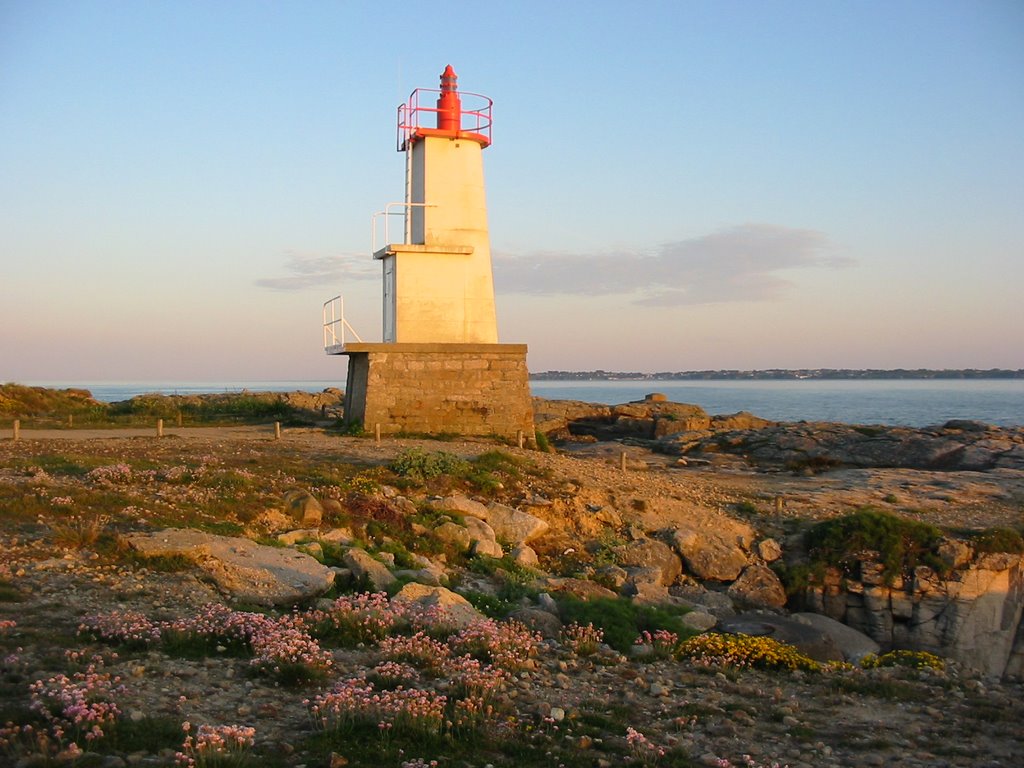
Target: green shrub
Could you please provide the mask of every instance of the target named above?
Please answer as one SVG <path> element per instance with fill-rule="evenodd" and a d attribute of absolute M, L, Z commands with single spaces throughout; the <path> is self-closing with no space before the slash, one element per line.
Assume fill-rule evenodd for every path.
<path fill-rule="evenodd" d="M 394 556 L 395 566 L 404 569 L 410 569 L 416 567 L 416 563 L 407 547 L 400 542 L 394 541 L 386 541 L 376 548 L 376 552 L 384 552 L 389 553 Z"/>
<path fill-rule="evenodd" d="M 883 566 L 883 577 L 890 582 L 898 575 L 909 575 L 917 565 L 925 565 L 943 573 L 947 566 L 938 556 L 937 549 L 943 537 L 942 532 L 934 526 L 904 519 L 889 513 L 866 507 L 850 515 L 820 523 L 808 530 L 805 539 L 812 563 L 832 565 L 853 576 L 866 553 L 876 553 Z"/>
<path fill-rule="evenodd" d="M 443 451 L 436 451 L 426 452 L 419 448 L 409 448 L 401 452 L 391 463 L 388 467 L 397 475 L 420 482 L 443 475 L 455 475 L 463 478 L 470 470 L 470 463 L 453 454 Z"/>
<path fill-rule="evenodd" d="M 1024 537 L 1015 529 L 1004 527 L 993 527 L 972 535 L 972 542 L 977 553 L 1006 553 L 1019 554 L 1024 553 Z"/>
<path fill-rule="evenodd" d="M 546 435 L 538 430 L 535 433 L 535 439 L 537 450 L 548 453 L 553 452 L 553 449 Z"/>
<path fill-rule="evenodd" d="M 630 600 L 617 598 L 599 598 L 585 601 L 571 596 L 556 596 L 563 623 L 568 624 L 575 622 L 580 625 L 592 624 L 604 632 L 604 641 L 610 646 L 624 653 L 628 652 L 642 631 L 655 632 L 663 629 L 675 633 L 681 639 L 691 637 L 695 633 L 682 623 L 681 618 L 686 609 L 670 609 L 648 605 L 637 604 Z"/>

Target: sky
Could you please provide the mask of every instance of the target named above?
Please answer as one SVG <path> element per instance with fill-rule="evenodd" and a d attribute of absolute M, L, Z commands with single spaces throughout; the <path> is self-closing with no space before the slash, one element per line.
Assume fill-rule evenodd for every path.
<path fill-rule="evenodd" d="M 529 369 L 662 371 L 785 368 L 1024 368 L 1024 4 L 1017 0 L 709 1 L 434 3 L 0 0 L 0 382 L 325 380 L 345 377 L 345 358 L 323 354 L 322 302 L 343 294 L 346 318 L 365 341 L 381 340 L 380 264 L 371 259 L 371 215 L 403 196 L 404 158 L 395 149 L 396 108 L 416 87 L 435 88 L 444 65 L 453 64 L 462 90 L 485 94 L 494 100 L 493 145 L 483 153 L 500 341 L 529 344 Z"/>

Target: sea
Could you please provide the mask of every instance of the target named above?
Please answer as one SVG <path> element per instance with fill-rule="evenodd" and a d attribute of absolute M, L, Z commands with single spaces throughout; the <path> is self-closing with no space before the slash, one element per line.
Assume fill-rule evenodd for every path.
<path fill-rule="evenodd" d="M 1001 426 L 1024 426 L 1024 379 L 934 380 L 930 379 L 880 380 L 840 380 L 802 379 L 794 380 L 765 380 L 663 381 L 641 380 L 587 381 L 531 381 L 534 396 L 609 404 L 618 404 L 642 399 L 651 392 L 663 393 L 671 401 L 698 405 L 713 415 L 747 411 L 766 419 L 777 421 L 824 421 L 857 424 L 899 425 L 922 427 L 940 424 L 953 419 L 968 419 Z M 105 382 L 28 382 L 33 385 L 60 388 L 72 387 L 88 389 L 97 400 L 112 403 L 150 392 L 182 395 L 250 391 L 300 391 L 318 392 L 329 387 L 344 387 L 344 381 L 279 380 L 269 381 Z"/>

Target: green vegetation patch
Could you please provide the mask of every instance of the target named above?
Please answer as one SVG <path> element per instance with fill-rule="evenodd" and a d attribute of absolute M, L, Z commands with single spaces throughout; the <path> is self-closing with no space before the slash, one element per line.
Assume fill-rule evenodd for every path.
<path fill-rule="evenodd" d="M 674 633 L 682 640 L 696 634 L 683 624 L 681 618 L 688 610 L 639 604 L 627 599 L 613 598 L 599 598 L 585 601 L 571 596 L 556 596 L 564 624 L 576 623 L 580 625 L 592 624 L 604 632 L 604 641 L 610 646 L 623 653 L 628 652 L 643 631 L 654 633 L 661 629 Z"/>
<path fill-rule="evenodd" d="M 944 534 L 936 527 L 925 523 L 907 520 L 892 514 L 870 508 L 864 508 L 850 515 L 819 523 L 807 531 L 805 538 L 812 564 L 835 566 L 850 575 L 857 576 L 861 561 L 870 556 L 883 564 L 883 577 L 890 582 L 898 575 L 909 575 L 918 565 L 926 565 L 941 573 L 948 567 L 936 552 Z"/>
<path fill-rule="evenodd" d="M 978 532 L 971 537 L 973 545 L 977 553 L 1005 553 L 1020 554 L 1024 553 L 1024 538 L 1019 531 L 1005 527 L 994 527 Z"/>
<path fill-rule="evenodd" d="M 445 451 L 434 451 L 428 452 L 418 448 L 409 448 L 401 452 L 391 463 L 388 467 L 399 476 L 421 482 L 444 475 L 450 475 L 463 476 L 469 472 L 470 464 L 464 459 Z"/>

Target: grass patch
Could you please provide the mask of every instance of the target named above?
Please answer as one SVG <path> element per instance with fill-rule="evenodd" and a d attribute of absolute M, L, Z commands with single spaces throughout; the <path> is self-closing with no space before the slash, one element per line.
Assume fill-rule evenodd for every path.
<path fill-rule="evenodd" d="M 180 719 L 167 716 L 146 716 L 139 720 L 123 717 L 118 720 L 115 726 L 111 727 L 108 734 L 103 741 L 104 746 L 123 752 L 141 752 L 156 753 L 165 749 L 180 749 L 184 737 Z"/>
<path fill-rule="evenodd" d="M 0 602 L 20 602 L 26 598 L 14 582 L 4 578 L 0 578 Z"/>
<path fill-rule="evenodd" d="M 917 702 L 926 701 L 932 699 L 932 694 L 925 689 L 900 680 L 889 678 L 885 679 L 854 675 L 850 676 L 835 677 L 829 680 L 828 685 L 832 691 L 849 694 L 869 696 L 889 701 L 904 702 Z"/>
<path fill-rule="evenodd" d="M 230 536 L 241 536 L 244 532 L 244 526 L 236 522 L 225 520 L 218 520 L 216 521 L 203 522 L 195 526 L 206 532 L 217 535 Z"/>

